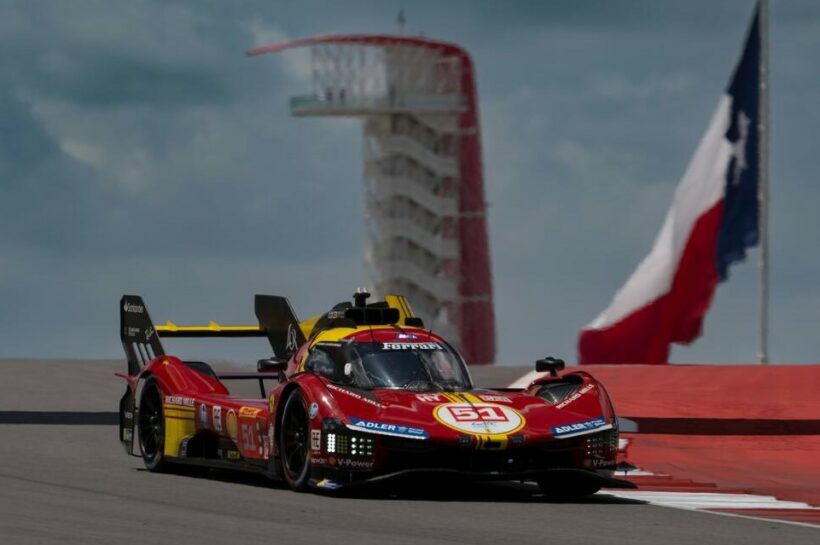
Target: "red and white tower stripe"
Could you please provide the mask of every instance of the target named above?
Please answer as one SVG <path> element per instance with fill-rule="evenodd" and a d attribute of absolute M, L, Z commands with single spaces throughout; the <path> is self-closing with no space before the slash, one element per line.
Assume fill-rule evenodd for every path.
<path fill-rule="evenodd" d="M 365 208 L 369 230 L 365 256 L 378 294 L 399 293 L 406 295 L 425 322 L 449 338 L 454 339 L 470 364 L 491 364 L 495 357 L 495 324 L 482 165 L 479 118 L 474 66 L 467 51 L 454 44 L 416 37 L 380 35 L 329 35 L 261 46 L 247 52 L 250 56 L 298 47 L 311 47 L 313 93 L 290 99 L 293 115 L 352 116 L 363 118 L 365 137 Z"/>

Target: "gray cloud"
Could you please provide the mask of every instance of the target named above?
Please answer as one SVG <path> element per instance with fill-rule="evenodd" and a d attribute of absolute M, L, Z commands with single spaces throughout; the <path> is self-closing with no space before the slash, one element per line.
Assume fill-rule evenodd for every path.
<path fill-rule="evenodd" d="M 266 2 L 88 2 L 5 2 L 0 9 L 0 309 L 0 355 L 117 356 L 115 302 L 122 292 L 142 292 L 156 319 L 246 321 L 254 291 L 288 294 L 302 315 L 322 311 L 362 283 L 361 130 L 356 120 L 290 118 L 287 97 L 308 90 L 303 52 L 248 59 L 242 51 L 261 42 L 329 32 L 393 32 L 400 2 L 277 4 Z M 549 352 L 574 359 L 577 330 L 596 316 L 649 249 L 679 179 L 738 57 L 752 2 L 646 2 L 515 3 L 420 2 L 405 10 L 409 30 L 461 43 L 473 54 L 478 73 L 501 362 L 522 363 Z M 818 73 L 820 10 L 811 2 L 773 3 L 773 194 L 772 346 L 775 359 L 803 362 L 815 360 L 820 258 L 804 241 L 820 228 L 811 203 L 818 201 L 814 137 L 820 127 Z M 755 356 L 755 270 L 752 262 L 733 269 L 731 282 L 720 287 L 701 342 L 672 354 L 679 361 L 749 361 Z M 55 317 L 53 307 L 61 310 L 43 336 L 43 316 Z M 253 360 L 252 349 L 239 348 L 238 356 Z"/>

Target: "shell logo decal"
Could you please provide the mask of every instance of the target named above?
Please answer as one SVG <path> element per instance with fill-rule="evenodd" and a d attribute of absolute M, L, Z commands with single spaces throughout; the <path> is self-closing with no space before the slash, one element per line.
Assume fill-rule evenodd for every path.
<path fill-rule="evenodd" d="M 226 420 L 226 427 L 228 435 L 235 443 L 237 440 L 238 434 L 237 417 L 235 411 L 231 409 L 228 412 Z"/>
<path fill-rule="evenodd" d="M 500 434 L 508 434 L 513 433 L 523 428 L 526 422 L 523 416 L 517 411 L 507 406 L 491 403 L 447 403 L 438 406 L 434 409 L 433 414 L 437 421 L 452 429 L 473 435 Z"/>

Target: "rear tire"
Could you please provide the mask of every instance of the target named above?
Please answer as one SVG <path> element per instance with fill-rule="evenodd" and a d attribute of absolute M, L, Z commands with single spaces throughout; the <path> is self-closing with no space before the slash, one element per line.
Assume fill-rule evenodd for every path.
<path fill-rule="evenodd" d="M 156 380 L 150 377 L 145 382 L 140 398 L 137 427 L 139 431 L 139 447 L 146 468 L 152 472 L 164 472 L 169 470 L 169 464 L 164 457 L 165 424 L 162 403 L 163 396 Z"/>
<path fill-rule="evenodd" d="M 294 389 L 284 403 L 279 430 L 279 452 L 281 459 L 283 474 L 290 488 L 296 491 L 304 491 L 307 486 L 310 474 L 310 444 L 310 435 L 308 413 L 305 400 L 299 389 Z"/>

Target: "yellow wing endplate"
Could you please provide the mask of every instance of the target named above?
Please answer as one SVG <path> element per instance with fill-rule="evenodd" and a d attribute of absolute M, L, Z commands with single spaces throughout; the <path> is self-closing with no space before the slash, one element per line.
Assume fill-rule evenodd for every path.
<path fill-rule="evenodd" d="M 383 298 L 389 307 L 397 309 L 399 312 L 399 323 L 405 323 L 406 318 L 414 318 L 415 316 L 406 297 L 399 295 L 387 295 Z"/>

